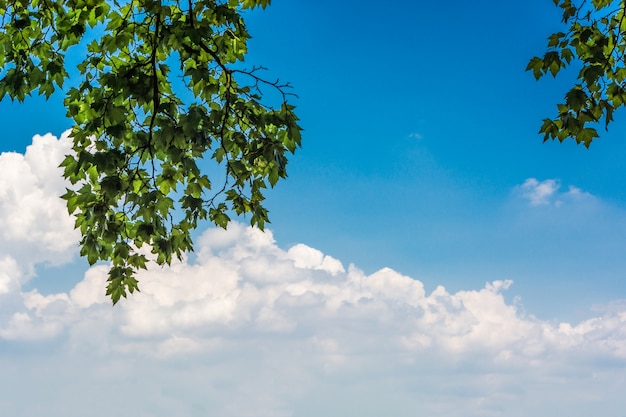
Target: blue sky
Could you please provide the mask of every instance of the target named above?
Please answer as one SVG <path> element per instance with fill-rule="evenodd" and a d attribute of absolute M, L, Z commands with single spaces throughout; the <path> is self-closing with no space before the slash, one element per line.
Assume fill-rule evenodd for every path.
<path fill-rule="evenodd" d="M 59 198 L 64 186 L 55 167 L 70 144 L 61 134 L 70 127 L 59 95 L 46 102 L 35 96 L 24 104 L 0 102 L 3 131 L 0 160 L 0 367 L 0 409 L 5 415 L 95 416 L 109 407 L 105 398 L 133 389 L 137 396 L 120 415 L 173 416 L 380 416 L 508 416 L 597 415 L 623 417 L 626 382 L 626 222 L 625 113 L 617 112 L 615 124 L 587 149 L 572 142 L 545 144 L 537 133 L 542 119 L 551 116 L 576 72 L 538 82 L 524 70 L 530 57 L 543 53 L 548 35 L 561 29 L 559 12 L 550 1 L 450 3 L 400 1 L 390 4 L 338 1 L 279 1 L 249 16 L 249 64 L 269 67 L 268 76 L 292 82 L 304 132 L 303 146 L 289 162 L 289 178 L 267 194 L 272 224 L 265 235 L 236 223 L 226 233 L 204 225 L 196 232 L 197 253 L 184 262 L 165 269 L 156 268 L 140 276 L 142 292 L 112 309 L 103 294 L 106 266 L 89 267 L 76 253 L 77 236 Z"/>
<path fill-rule="evenodd" d="M 580 299 L 548 306 L 541 299 L 535 307 L 548 317 L 572 313 L 580 301 L 588 305 L 614 297 L 615 288 L 624 289 L 620 265 L 608 266 L 607 256 L 616 259 L 599 242 L 587 243 L 589 232 L 605 218 L 575 218 L 567 208 L 540 213 L 544 206 L 526 214 L 513 205 L 512 190 L 529 178 L 558 179 L 566 191 L 571 184 L 602 200 L 609 207 L 622 207 L 626 196 L 619 185 L 624 173 L 621 157 L 626 146 L 621 120 L 588 149 L 571 142 L 543 144 L 537 132 L 542 119 L 551 116 L 572 79 L 565 73 L 563 79 L 535 81 L 524 69 L 530 57 L 544 52 L 547 35 L 559 29 L 559 12 L 550 2 L 532 1 L 513 7 L 497 2 L 482 2 L 480 6 L 459 2 L 446 7 L 427 2 L 398 2 L 393 8 L 350 2 L 317 2 L 277 3 L 252 25 L 254 59 L 268 61 L 273 74 L 288 74 L 300 97 L 298 104 L 305 132 L 305 147 L 292 161 L 289 180 L 270 195 L 274 232 L 282 244 L 304 242 L 371 271 L 387 265 L 424 280 L 429 288 L 442 282 L 455 289 L 497 278 L 512 278 L 527 303 L 545 291 L 556 297 L 565 285 Z M 527 215 L 536 217 L 535 232 L 516 233 L 511 224 Z M 605 238 L 622 240 L 619 232 L 607 225 Z M 586 254 L 574 255 L 584 245 Z M 597 278 L 599 271 L 612 278 Z"/>

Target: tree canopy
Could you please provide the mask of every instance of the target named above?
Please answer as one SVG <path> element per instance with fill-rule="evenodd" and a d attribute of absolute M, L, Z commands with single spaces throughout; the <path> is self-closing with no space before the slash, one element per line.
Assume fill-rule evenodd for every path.
<path fill-rule="evenodd" d="M 0 0 L 0 100 L 6 97 L 22 101 L 33 92 L 48 97 L 60 89 L 65 96 L 66 115 L 72 119 L 73 153 L 62 162 L 65 176 L 73 185 L 63 197 L 82 234 L 80 253 L 92 264 L 98 261 L 111 261 L 106 292 L 114 303 L 138 289 L 137 270 L 146 268 L 150 258 L 162 265 L 194 248 L 190 233 L 205 218 L 225 229 L 232 213 L 250 215 L 250 223 L 262 228 L 269 219 L 262 192 L 286 176 L 287 156 L 301 144 L 300 126 L 289 99 L 290 85 L 262 77 L 264 68 L 243 66 L 249 35 L 242 15 L 249 9 L 268 6 L 270 0 Z M 219 168 L 218 174 L 207 175 L 207 160 Z M 66 53 L 72 49 L 86 52 L 78 59 Z"/>
<path fill-rule="evenodd" d="M 562 22 L 568 26 L 567 31 L 554 33 L 548 39 L 548 51 L 541 57 L 533 57 L 526 68 L 538 79 L 549 73 L 555 77 L 562 69 L 575 62 L 582 64 L 577 76 L 577 83 L 565 94 L 564 102 L 557 105 L 558 115 L 554 118 L 545 119 L 540 129 L 540 133 L 544 134 L 544 140 L 555 139 L 561 141 L 570 138 L 589 147 L 594 138 L 599 136 L 595 126 L 603 124 L 606 130 L 613 119 L 613 112 L 626 103 L 626 64 L 625 60 L 626 48 L 626 0 L 582 0 L 578 1 L 566 0 L 554 0 L 555 5 L 562 9 Z"/>

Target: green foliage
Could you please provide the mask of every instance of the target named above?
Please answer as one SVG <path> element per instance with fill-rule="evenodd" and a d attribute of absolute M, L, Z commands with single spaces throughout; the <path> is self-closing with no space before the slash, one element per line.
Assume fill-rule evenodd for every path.
<path fill-rule="evenodd" d="M 544 134 L 544 140 L 572 138 L 588 147 L 594 138 L 598 137 L 597 130 L 592 126 L 603 123 L 606 130 L 613 119 L 613 112 L 626 103 L 626 68 L 624 60 L 626 51 L 626 13 L 626 0 L 593 0 L 590 5 L 586 0 L 582 0 L 577 4 L 571 0 L 554 0 L 555 5 L 562 9 L 563 23 L 569 26 L 568 31 L 555 33 L 548 38 L 548 50 L 542 58 L 536 57 L 531 59 L 526 69 L 533 72 L 536 80 L 548 73 L 555 76 L 574 60 L 582 62 L 582 66 L 577 77 L 577 83 L 565 94 L 565 102 L 558 105 L 558 116 L 553 119 L 545 119 L 539 132 Z"/>
<path fill-rule="evenodd" d="M 247 9 L 267 6 L 270 0 L 189 0 L 185 1 L 151 0 L 0 0 L 0 100 L 6 96 L 21 101 L 34 92 L 48 97 L 63 86 L 68 76 L 64 56 L 73 45 L 87 45 L 87 54 L 77 67 L 80 78 L 64 91 L 67 114 L 75 122 L 72 133 L 74 153 L 63 160 L 64 175 L 75 186 L 62 195 L 82 234 L 80 253 L 92 264 L 98 261 L 111 261 L 107 291 L 114 304 L 139 288 L 134 273 L 146 267 L 150 251 L 158 264 L 165 264 L 193 249 L 190 231 L 206 218 L 225 229 L 230 219 L 228 213 L 250 214 L 250 223 L 261 228 L 269 220 L 262 191 L 286 176 L 287 154 L 295 152 L 301 140 L 294 107 L 287 102 L 289 85 L 261 78 L 262 68 L 242 69 L 249 37 L 241 14 Z M 204 159 L 213 161 L 225 172 L 216 188 L 198 164 Z M 279 103 L 275 107 L 263 103 L 263 90 L 272 90 Z"/>

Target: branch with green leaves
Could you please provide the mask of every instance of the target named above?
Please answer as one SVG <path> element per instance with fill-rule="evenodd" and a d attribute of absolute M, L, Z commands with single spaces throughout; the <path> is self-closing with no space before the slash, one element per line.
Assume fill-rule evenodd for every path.
<path fill-rule="evenodd" d="M 73 119 L 73 153 L 63 160 L 64 175 L 73 185 L 63 197 L 82 234 L 80 253 L 92 264 L 99 261 L 111 262 L 107 290 L 114 304 L 139 288 L 134 274 L 147 266 L 150 251 L 156 264 L 164 265 L 194 249 L 190 233 L 205 218 L 225 229 L 232 213 L 250 216 L 250 223 L 261 228 L 269 221 L 263 191 L 286 176 L 287 155 L 301 145 L 301 135 L 288 84 L 263 79 L 261 67 L 243 68 L 249 36 L 242 15 L 248 9 L 267 6 L 270 0 L 174 0 L 71 0 L 0 0 L 0 96 L 22 101 L 34 92 L 48 97 L 58 90 L 66 94 L 67 115 Z M 74 71 L 66 67 L 66 52 L 81 47 L 88 51 Z M 223 172 L 211 179 L 202 168 L 209 160 Z M 71 88 L 63 88 L 71 70 L 77 74 Z M 261 87 L 275 90 L 264 97 Z"/>
<path fill-rule="evenodd" d="M 626 2 L 622 0 L 594 0 L 590 3 L 586 0 L 577 2 L 570 0 L 554 0 L 555 5 L 562 9 L 562 22 L 568 26 L 567 32 L 556 32 L 548 38 L 548 51 L 541 57 L 535 57 L 531 59 L 526 69 L 533 72 L 536 80 L 549 73 L 554 76 L 574 61 L 582 64 L 577 76 L 577 82 L 565 95 L 564 103 L 558 104 L 558 116 L 552 119 L 545 119 L 540 129 L 540 133 L 544 134 L 544 141 L 550 139 L 562 141 L 569 137 L 589 147 L 592 141 L 599 136 L 595 126 L 603 124 L 606 130 L 613 119 L 613 112 L 626 103 L 626 67 L 624 58 L 626 53 Z"/>

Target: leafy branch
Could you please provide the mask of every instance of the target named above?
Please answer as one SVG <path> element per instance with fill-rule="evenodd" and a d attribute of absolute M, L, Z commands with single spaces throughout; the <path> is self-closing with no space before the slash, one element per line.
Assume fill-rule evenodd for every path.
<path fill-rule="evenodd" d="M 301 141 L 300 130 L 293 106 L 288 103 L 290 85 L 261 78 L 258 67 L 247 70 L 241 68 L 247 49 L 248 34 L 242 15 L 245 10 L 269 5 L 269 0 L 191 0 L 168 2 L 156 0 L 35 0 L 28 2 L 0 0 L 0 98 L 5 96 L 22 101 L 34 92 L 48 96 L 58 89 L 64 91 L 68 117 L 73 119 L 73 153 L 62 161 L 65 176 L 74 186 L 63 195 L 81 233 L 81 253 L 92 264 L 99 261 L 111 262 L 107 291 L 114 304 L 139 288 L 135 275 L 138 270 L 146 268 L 149 261 L 144 244 L 158 265 L 167 264 L 194 247 L 189 233 L 204 219 L 225 228 L 230 220 L 229 213 L 250 214 L 250 223 L 261 228 L 269 221 L 263 194 L 268 185 L 273 186 L 286 175 L 287 154 L 295 152 Z M 63 89 L 63 82 L 68 76 L 64 61 L 66 50 L 90 38 L 87 56 L 76 66 L 82 80 L 76 87 Z M 213 191 L 211 179 L 198 167 L 200 160 L 211 160 L 225 172 L 223 186 Z M 262 84 L 278 92 L 283 101 L 278 108 L 263 102 Z M 181 71 L 171 71 L 169 65 L 176 60 Z"/>
<path fill-rule="evenodd" d="M 557 106 L 558 114 L 556 118 L 544 120 L 539 132 L 544 134 L 544 140 L 555 139 L 562 141 L 570 137 L 589 148 L 592 141 L 599 136 L 595 125 L 603 121 L 605 130 L 613 120 L 613 112 L 626 103 L 626 69 L 624 65 L 626 42 L 623 35 L 626 28 L 626 1 L 594 0 L 589 4 L 584 0 L 577 5 L 570 0 L 554 0 L 555 5 L 561 8 L 563 13 L 562 23 L 569 25 L 568 32 L 556 32 L 548 38 L 548 50 L 543 57 L 533 57 L 525 70 L 533 72 L 536 80 L 549 73 L 555 76 L 574 61 L 579 61 L 583 64 L 577 76 L 578 81 L 565 95 L 565 101 Z"/>

